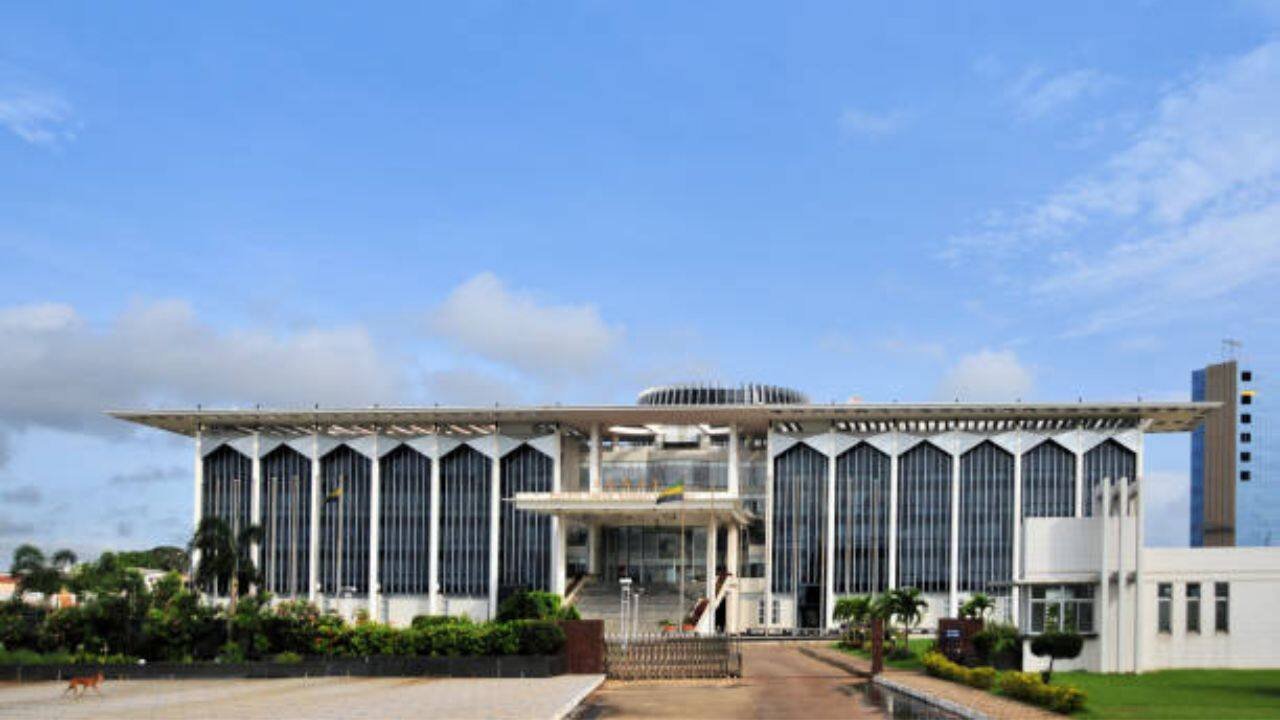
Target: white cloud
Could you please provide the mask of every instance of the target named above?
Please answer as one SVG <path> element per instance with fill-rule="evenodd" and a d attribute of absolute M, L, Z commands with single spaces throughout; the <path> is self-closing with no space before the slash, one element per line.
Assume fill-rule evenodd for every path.
<path fill-rule="evenodd" d="M 962 401 L 1009 402 L 1028 398 L 1033 388 L 1034 381 L 1032 372 L 1024 366 L 1012 350 L 984 350 L 963 356 L 947 372 L 938 386 L 936 398 L 942 402 L 957 399 Z"/>
<path fill-rule="evenodd" d="M 76 431 L 108 432 L 120 425 L 102 416 L 103 410 L 156 405 L 243 404 L 358 406 L 397 399 L 404 373 L 382 358 L 369 335 L 359 327 L 315 329 L 287 335 L 244 329 L 221 331 L 197 319 L 191 307 L 182 301 L 165 301 L 131 306 L 106 327 L 93 327 L 70 305 L 45 303 L 0 309 L 0 430 L 44 427 Z"/>
<path fill-rule="evenodd" d="M 461 368 L 428 372 L 424 378 L 425 392 L 428 401 L 443 405 L 468 406 L 513 405 L 519 403 L 525 398 L 516 385 L 496 376 L 479 371 Z"/>
<path fill-rule="evenodd" d="M 72 107 L 56 93 L 20 91 L 0 97 L 0 124 L 22 140 L 33 145 L 53 146 L 76 138 L 69 125 Z"/>
<path fill-rule="evenodd" d="M 840 117 L 840 129 L 847 135 L 855 135 L 867 137 L 880 137 L 892 134 L 903 128 L 909 119 L 905 112 L 896 110 L 884 113 L 876 113 L 850 108 L 844 110 Z"/>
<path fill-rule="evenodd" d="M 593 305 L 557 305 L 542 303 L 530 295 L 511 291 L 493 274 L 486 272 L 475 276 L 456 288 L 430 316 L 430 324 L 433 330 L 463 350 L 544 379 L 556 379 L 598 372 L 615 352 L 623 336 L 621 328 L 607 325 Z"/>
<path fill-rule="evenodd" d="M 0 491 L 0 500 L 9 505 L 34 505 L 39 503 L 42 499 L 43 495 L 40 489 L 34 485 L 23 485 L 8 490 Z"/>
<path fill-rule="evenodd" d="M 1046 74 L 1042 69 L 1033 67 L 1024 72 L 1013 84 L 1008 92 L 1021 118 L 1029 120 L 1039 119 L 1085 97 L 1098 95 L 1114 82 L 1110 77 L 1094 69 L 1077 69 L 1053 75 Z"/>
<path fill-rule="evenodd" d="M 129 472 L 118 473 L 112 476 L 109 481 L 111 485 L 125 485 L 144 486 L 157 484 L 186 478 L 190 472 L 190 468 L 178 465 L 168 466 L 151 465 Z"/>
<path fill-rule="evenodd" d="M 1069 330 L 1077 335 L 1098 332 L 1139 322 L 1178 317 L 1201 301 L 1239 299 L 1241 291 L 1267 285 L 1280 269 L 1280 248 L 1276 228 L 1280 227 L 1280 42 L 1272 42 L 1229 61 L 1205 68 L 1164 94 L 1148 120 L 1122 149 L 1093 171 L 1071 181 L 1038 202 L 1020 210 L 994 212 L 981 230 L 951 240 L 946 255 L 964 261 L 983 256 L 1004 260 L 1020 256 L 1035 256 L 1050 262 L 1043 280 L 1031 286 L 1034 296 L 1053 302 L 1070 304 L 1084 319 Z"/>
<path fill-rule="evenodd" d="M 1189 545 L 1190 482 L 1187 472 L 1161 471 L 1147 471 L 1143 477 L 1143 495 L 1145 526 L 1144 544 L 1149 547 L 1185 547 Z"/>

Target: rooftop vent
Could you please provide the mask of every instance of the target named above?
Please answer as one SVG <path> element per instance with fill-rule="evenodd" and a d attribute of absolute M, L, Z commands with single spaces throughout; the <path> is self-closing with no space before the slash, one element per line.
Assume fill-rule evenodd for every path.
<path fill-rule="evenodd" d="M 758 405 L 781 404 L 807 404 L 810 400 L 802 393 L 793 389 L 771 385 L 747 383 L 734 387 L 729 387 L 712 384 L 679 384 L 660 386 L 647 389 L 639 394 L 637 404 L 645 406 L 696 405 Z"/>

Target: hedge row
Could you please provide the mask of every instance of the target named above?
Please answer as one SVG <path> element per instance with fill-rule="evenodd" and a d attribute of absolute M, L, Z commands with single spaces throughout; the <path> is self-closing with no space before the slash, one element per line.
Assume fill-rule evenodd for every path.
<path fill-rule="evenodd" d="M 1001 674 L 998 683 L 999 690 L 1005 695 L 1041 706 L 1060 713 L 1072 713 L 1083 709 L 1086 699 L 1085 693 L 1075 687 L 1046 684 L 1038 673 L 1009 671 Z"/>
<path fill-rule="evenodd" d="M 939 652 L 929 652 L 920 660 L 927 674 L 951 681 L 960 683 L 983 690 L 988 690 L 995 684 L 996 672 L 992 667 L 979 667 L 969 668 L 951 661 Z"/>

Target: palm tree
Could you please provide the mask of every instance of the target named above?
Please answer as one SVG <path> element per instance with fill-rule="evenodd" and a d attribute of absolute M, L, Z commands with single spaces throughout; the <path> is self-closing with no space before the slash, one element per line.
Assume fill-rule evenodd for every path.
<path fill-rule="evenodd" d="M 225 587 L 229 589 L 229 617 L 234 615 L 241 586 L 248 587 L 258 583 L 258 574 L 250 553 L 251 547 L 262 540 L 262 528 L 257 525 L 248 525 L 235 534 L 224 519 L 216 517 L 206 517 L 201 520 L 189 544 L 189 550 L 199 553 L 200 559 L 193 576 L 193 583 L 199 587 L 213 587 L 215 594 L 218 588 Z"/>
<path fill-rule="evenodd" d="M 78 556 L 74 551 L 65 548 L 57 551 L 51 556 L 52 564 L 65 574 L 78 562 Z"/>
<path fill-rule="evenodd" d="M 903 627 L 903 649 L 908 648 L 908 638 L 910 629 L 922 621 L 924 613 L 928 607 L 927 601 L 923 598 L 920 589 L 913 587 L 890 590 L 891 599 L 889 601 L 893 614 L 901 620 Z"/>
<path fill-rule="evenodd" d="M 869 596 L 840 597 L 836 603 L 833 614 L 835 620 L 848 622 L 847 639 L 862 642 L 862 636 L 865 625 L 871 614 L 872 600 Z"/>
<path fill-rule="evenodd" d="M 959 613 L 961 618 L 972 619 L 985 619 L 985 615 L 995 608 L 995 602 L 993 598 L 984 593 L 976 593 L 961 605 Z"/>
<path fill-rule="evenodd" d="M 47 602 L 61 587 L 62 573 L 55 567 L 49 565 L 43 552 L 32 544 L 23 544 L 15 549 L 10 571 L 19 581 L 17 591 L 19 595 L 28 591 L 40 592 Z"/>

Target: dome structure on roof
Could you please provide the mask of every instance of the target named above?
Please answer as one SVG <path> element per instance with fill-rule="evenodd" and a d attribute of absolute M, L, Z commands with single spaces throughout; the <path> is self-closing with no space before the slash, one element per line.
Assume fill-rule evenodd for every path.
<path fill-rule="evenodd" d="M 809 398 L 798 390 L 780 386 L 754 383 L 746 383 L 736 386 L 726 386 L 711 384 L 682 383 L 652 387 L 638 394 L 637 404 L 645 406 L 698 405 L 762 405 L 785 404 L 808 404 Z"/>

